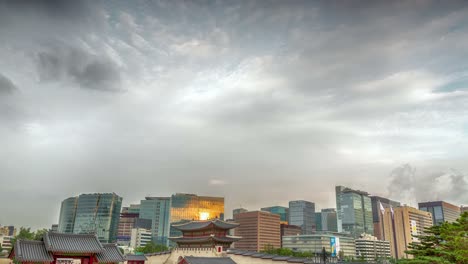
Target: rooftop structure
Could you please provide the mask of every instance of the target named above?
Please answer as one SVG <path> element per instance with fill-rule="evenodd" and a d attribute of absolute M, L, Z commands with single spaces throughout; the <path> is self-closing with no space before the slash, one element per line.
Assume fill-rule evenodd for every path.
<path fill-rule="evenodd" d="M 49 232 L 44 235 L 43 241 L 17 240 L 9 256 L 10 259 L 23 263 L 39 262 L 46 263 L 69 263 L 75 259 L 85 264 L 102 263 L 116 263 L 126 261 L 115 244 L 102 244 L 99 240 L 96 235 L 84 234 L 67 234 L 61 233 Z"/>

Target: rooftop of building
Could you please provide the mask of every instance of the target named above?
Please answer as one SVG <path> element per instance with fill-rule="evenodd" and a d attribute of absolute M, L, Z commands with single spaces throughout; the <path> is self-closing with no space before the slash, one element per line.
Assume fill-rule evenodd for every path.
<path fill-rule="evenodd" d="M 226 230 L 228 230 L 239 226 L 239 224 L 234 222 L 227 222 L 217 219 L 213 219 L 215 220 L 194 221 L 178 224 L 173 224 L 172 227 L 178 230 L 183 231 L 190 231 L 201 230 L 211 228 L 216 228 Z"/>
<path fill-rule="evenodd" d="M 47 232 L 44 236 L 42 241 L 35 241 L 18 239 L 15 244 L 10 254 L 9 258 L 22 262 L 44 262 L 49 263 L 54 261 L 53 253 L 68 254 L 94 254 L 100 263 L 122 262 L 125 260 L 120 251 L 115 244 L 101 244 L 96 236 L 97 235 L 79 234 L 67 234 L 51 232 Z"/>
<path fill-rule="evenodd" d="M 451 208 L 451 209 L 459 211 L 460 209 L 460 207 L 450 203 L 443 201 L 428 201 L 426 202 L 419 202 L 418 205 L 419 208 L 424 207 L 441 206 Z"/>

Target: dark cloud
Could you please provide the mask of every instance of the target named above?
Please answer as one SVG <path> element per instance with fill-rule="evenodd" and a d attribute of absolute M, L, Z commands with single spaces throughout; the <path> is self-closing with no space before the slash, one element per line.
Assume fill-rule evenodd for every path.
<path fill-rule="evenodd" d="M 15 13 L 22 12 L 27 12 L 42 13 L 49 17 L 63 19 L 79 19 L 88 14 L 92 12 L 92 8 L 87 0 L 81 1 L 72 1 L 50 0 L 2 0 L 0 3 L 0 7 L 6 11 Z"/>
<path fill-rule="evenodd" d="M 0 95 L 10 94 L 16 91 L 17 89 L 17 88 L 12 81 L 5 76 L 0 73 Z"/>
<path fill-rule="evenodd" d="M 37 67 L 41 81 L 70 81 L 74 82 L 83 88 L 106 91 L 121 91 L 121 79 L 119 70 L 116 64 L 108 58 L 96 56 L 79 49 L 67 47 L 61 47 L 52 51 L 45 51 L 37 53 Z"/>

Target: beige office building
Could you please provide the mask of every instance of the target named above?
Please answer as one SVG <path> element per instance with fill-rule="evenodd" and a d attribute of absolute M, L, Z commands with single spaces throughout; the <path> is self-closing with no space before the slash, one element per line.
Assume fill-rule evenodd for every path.
<path fill-rule="evenodd" d="M 393 216 L 390 208 L 386 208 L 383 218 L 383 240 L 387 240 L 390 241 L 391 256 L 398 259 L 405 258 L 412 258 L 412 256 L 405 253 L 408 247 L 411 242 L 418 242 L 418 239 L 413 235 L 419 235 L 424 234 L 424 228 L 429 227 L 433 225 L 432 217 L 431 213 L 407 206 L 403 206 L 399 207 L 393 208 Z"/>
<path fill-rule="evenodd" d="M 379 240 L 375 237 L 364 233 L 361 237 L 355 240 L 356 254 L 359 258 L 360 257 L 369 262 L 373 262 L 382 259 L 391 258 L 390 249 L 390 242 L 388 241 Z"/>
<path fill-rule="evenodd" d="M 280 233 L 280 216 L 278 215 L 263 211 L 248 211 L 250 212 L 245 212 L 234 215 L 234 221 L 240 225 L 234 230 L 235 236 L 243 237 L 232 246 L 237 249 L 256 251 L 264 250 L 266 247 L 281 248 Z"/>

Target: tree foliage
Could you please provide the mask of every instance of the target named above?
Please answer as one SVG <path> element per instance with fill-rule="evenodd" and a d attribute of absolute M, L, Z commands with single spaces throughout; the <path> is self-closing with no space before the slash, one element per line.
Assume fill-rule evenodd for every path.
<path fill-rule="evenodd" d="M 306 258 L 310 258 L 314 256 L 315 255 L 312 251 L 302 252 L 294 251 L 290 249 L 286 248 L 275 248 L 271 245 L 266 245 L 264 249 L 260 252 L 264 253 L 276 255 L 285 256 L 289 256 Z M 325 253 L 327 254 L 328 257 L 329 255 L 329 253 Z"/>
<path fill-rule="evenodd" d="M 407 259 L 401 260 L 397 263 L 406 264 L 443 264 L 447 263 L 466 264 L 468 263 L 468 212 L 464 212 L 456 222 L 452 223 L 447 222 L 427 228 L 425 230 L 425 234 L 416 236 L 420 242 L 410 244 L 406 253 L 413 255 L 414 259 Z"/>
<path fill-rule="evenodd" d="M 135 252 L 147 254 L 148 253 L 154 253 L 158 252 L 167 251 L 168 249 L 168 247 L 164 245 L 158 244 L 156 244 L 152 242 L 149 242 L 151 243 L 147 243 L 144 247 L 137 247 L 135 250 Z"/>

